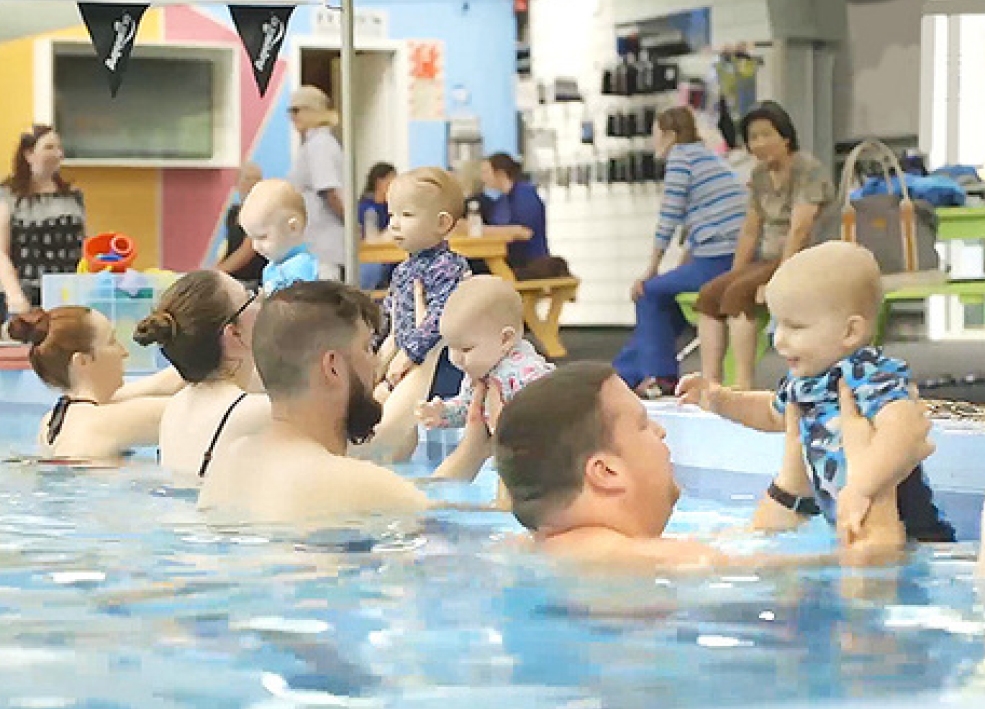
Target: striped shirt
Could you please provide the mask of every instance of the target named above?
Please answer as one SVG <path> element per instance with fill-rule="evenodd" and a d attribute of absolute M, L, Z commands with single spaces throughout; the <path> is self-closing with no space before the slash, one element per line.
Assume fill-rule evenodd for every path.
<path fill-rule="evenodd" d="M 724 160 L 700 143 L 675 144 L 669 152 L 666 165 L 664 189 L 656 238 L 658 247 L 666 249 L 677 226 L 682 224 L 686 227 L 688 248 L 693 257 L 710 257 L 734 254 L 746 210 L 747 194 L 738 177 Z"/>

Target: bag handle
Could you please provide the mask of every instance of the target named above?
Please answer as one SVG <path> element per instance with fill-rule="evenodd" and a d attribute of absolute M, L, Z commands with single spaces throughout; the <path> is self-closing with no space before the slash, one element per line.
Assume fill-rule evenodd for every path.
<path fill-rule="evenodd" d="M 850 186 L 858 159 L 865 151 L 878 153 L 885 178 L 887 189 L 891 195 L 890 169 L 894 169 L 899 179 L 902 195 L 900 203 L 901 246 L 904 267 L 907 272 L 919 271 L 919 262 L 916 238 L 917 233 L 915 208 L 910 196 L 902 169 L 895 154 L 882 142 L 872 139 L 866 139 L 859 143 L 848 155 L 843 168 L 839 190 L 839 200 L 842 204 L 841 235 L 842 240 L 857 244 L 856 214 L 850 198 Z"/>

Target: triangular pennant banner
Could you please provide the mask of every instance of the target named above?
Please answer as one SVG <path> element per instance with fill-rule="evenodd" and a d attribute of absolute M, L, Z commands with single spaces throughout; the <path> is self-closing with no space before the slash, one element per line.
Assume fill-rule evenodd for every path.
<path fill-rule="evenodd" d="M 286 36 L 289 19 L 295 6 L 254 6 L 230 5 L 229 10 L 250 60 L 251 67 L 261 96 L 265 95 L 282 44 Z"/>
<path fill-rule="evenodd" d="M 78 8 L 87 27 L 100 63 L 106 69 L 112 97 L 116 97 L 128 64 L 141 18 L 148 6 L 147 4 L 111 4 L 78 2 Z"/>

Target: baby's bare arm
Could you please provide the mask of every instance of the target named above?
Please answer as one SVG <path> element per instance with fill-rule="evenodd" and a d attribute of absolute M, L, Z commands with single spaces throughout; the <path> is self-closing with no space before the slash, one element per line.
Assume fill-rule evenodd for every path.
<path fill-rule="evenodd" d="M 718 412 L 723 417 L 747 427 L 766 432 L 781 432 L 785 430 L 784 416 L 773 407 L 774 393 L 770 391 L 741 391 L 724 388 Z"/>

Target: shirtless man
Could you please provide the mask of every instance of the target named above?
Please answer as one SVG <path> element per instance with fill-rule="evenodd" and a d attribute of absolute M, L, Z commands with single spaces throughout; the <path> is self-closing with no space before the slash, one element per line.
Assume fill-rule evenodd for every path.
<path fill-rule="evenodd" d="M 650 571 L 659 568 L 681 569 L 726 566 L 769 566 L 836 561 L 836 556 L 730 556 L 695 539 L 662 537 L 679 495 L 662 426 L 649 418 L 643 405 L 608 364 L 584 362 L 564 366 L 524 387 L 503 409 L 494 441 L 494 454 L 500 475 L 512 498 L 514 516 L 532 532 L 534 544 L 547 553 L 583 563 L 624 566 Z M 850 394 L 845 394 L 842 418 L 847 456 L 852 459 L 868 442 L 870 423 L 857 412 Z M 929 423 L 925 420 L 910 423 L 910 444 L 916 456 L 926 452 Z M 878 560 L 848 549 L 841 558 L 854 564 Z"/>
<path fill-rule="evenodd" d="M 415 513 L 427 507 L 427 499 L 416 487 L 389 470 L 368 462 L 347 457 L 347 445 L 367 439 L 381 418 L 381 407 L 371 395 L 377 359 L 370 342 L 379 317 L 377 307 L 363 293 L 335 281 L 298 282 L 273 294 L 264 303 L 254 325 L 253 346 L 255 364 L 271 402 L 272 424 L 263 432 L 237 440 L 224 458 L 215 461 L 199 497 L 199 506 L 239 520 L 296 523 L 346 519 L 377 513 L 398 515 Z"/>

